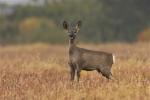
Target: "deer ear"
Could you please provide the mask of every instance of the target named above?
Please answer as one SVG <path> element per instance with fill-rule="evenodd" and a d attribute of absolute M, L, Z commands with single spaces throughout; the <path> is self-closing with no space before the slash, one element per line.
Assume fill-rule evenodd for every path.
<path fill-rule="evenodd" d="M 63 27 L 66 31 L 68 28 L 68 23 L 65 21 L 63 21 Z"/>
<path fill-rule="evenodd" d="M 77 32 L 78 30 L 79 32 L 82 22 L 79 20 L 76 25 Z"/>

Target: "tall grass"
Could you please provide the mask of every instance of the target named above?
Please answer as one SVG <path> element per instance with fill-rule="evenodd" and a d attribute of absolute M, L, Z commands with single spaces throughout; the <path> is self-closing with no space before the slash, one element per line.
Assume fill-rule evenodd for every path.
<path fill-rule="evenodd" d="M 91 72 L 81 72 L 81 78 L 79 83 L 75 82 L 69 82 L 69 68 L 67 62 L 68 58 L 67 51 L 68 49 L 66 45 L 55 45 L 39 44 L 11 46 L 0 47 L 0 100 L 149 100 L 150 98 L 150 50 L 149 43 L 139 43 L 131 44 L 115 43 L 113 44 L 101 44 L 97 45 L 89 44 L 90 45 L 81 44 L 81 46 L 90 49 L 97 50 L 101 50 L 109 52 L 113 52 L 116 56 L 117 61 L 113 66 L 112 70 L 114 77 L 118 80 L 114 81 L 109 81 L 95 71 Z"/>

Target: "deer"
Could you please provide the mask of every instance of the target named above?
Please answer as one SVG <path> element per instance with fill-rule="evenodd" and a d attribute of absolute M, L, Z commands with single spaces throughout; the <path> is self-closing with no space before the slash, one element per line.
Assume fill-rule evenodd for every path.
<path fill-rule="evenodd" d="M 75 80 L 75 76 L 77 79 L 76 79 L 79 83 L 80 73 L 83 70 L 87 71 L 91 71 L 96 70 L 96 71 L 107 79 L 109 79 L 108 80 L 112 78 L 111 76 L 112 76 L 111 70 L 112 66 L 113 65 L 115 61 L 115 57 L 114 54 L 102 51 L 95 51 L 82 48 L 76 46 L 76 38 L 81 26 L 82 26 L 82 22 L 80 20 L 78 21 L 73 26 L 72 24 L 70 25 L 67 21 L 63 21 L 63 28 L 68 32 L 69 40 L 69 59 L 68 63 L 70 67 L 70 80 L 73 81 Z"/>

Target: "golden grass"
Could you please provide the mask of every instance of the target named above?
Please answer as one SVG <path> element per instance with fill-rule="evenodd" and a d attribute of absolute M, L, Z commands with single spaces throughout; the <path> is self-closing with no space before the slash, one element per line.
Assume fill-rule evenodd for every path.
<path fill-rule="evenodd" d="M 119 81 L 109 81 L 100 75 L 96 71 L 90 72 L 81 72 L 81 78 L 79 83 L 75 82 L 69 82 L 69 68 L 67 62 L 68 57 L 67 52 L 67 45 L 50 45 L 42 44 L 24 45 L 0 47 L 0 100 L 150 100 L 150 43 L 139 43 L 131 44 L 115 43 L 113 44 L 101 44 L 97 45 L 89 44 L 90 45 L 81 44 L 80 46 L 90 49 L 97 50 L 101 50 L 105 51 L 112 52 L 116 55 L 117 61 L 113 66 L 112 70 L 114 77 Z"/>

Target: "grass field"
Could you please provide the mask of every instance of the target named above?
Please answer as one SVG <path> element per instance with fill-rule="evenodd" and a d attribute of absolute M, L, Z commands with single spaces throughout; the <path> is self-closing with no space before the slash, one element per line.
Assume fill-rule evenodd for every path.
<path fill-rule="evenodd" d="M 94 50 L 101 50 L 109 52 L 113 52 L 116 56 L 116 63 L 113 65 L 112 72 L 117 81 L 109 81 L 95 71 L 89 72 L 81 72 L 81 78 L 79 83 L 75 82 L 69 82 L 69 68 L 67 63 L 68 57 L 67 50 L 68 52 L 68 45 L 56 45 L 38 44 L 24 45 L 10 46 L 0 47 L 0 100 L 150 100 L 150 43 L 140 43 L 128 44 L 114 43 L 112 44 L 99 44 L 95 45 L 91 44 L 86 45 L 82 44 L 79 46 L 86 48 Z"/>

